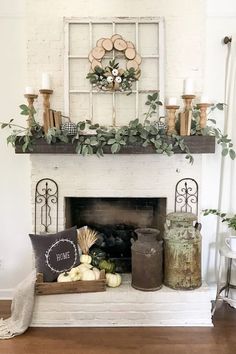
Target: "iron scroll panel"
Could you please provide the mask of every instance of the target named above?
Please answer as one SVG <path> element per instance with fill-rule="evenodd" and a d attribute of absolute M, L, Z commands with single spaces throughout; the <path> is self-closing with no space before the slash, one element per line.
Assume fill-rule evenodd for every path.
<path fill-rule="evenodd" d="M 179 180 L 175 188 L 175 213 L 176 211 L 187 212 L 191 212 L 197 215 L 198 215 L 198 184 L 194 179 L 190 178 L 184 178 L 180 180 Z"/>
<path fill-rule="evenodd" d="M 49 227 L 55 222 L 55 229 L 58 233 L 58 187 L 57 183 L 53 180 L 49 178 L 43 178 L 37 182 L 35 189 L 35 205 L 34 228 L 34 232 L 37 233 L 37 224 L 40 219 L 41 232 L 45 233 L 49 233 Z M 38 213 L 40 213 L 40 217 L 38 219 Z"/>

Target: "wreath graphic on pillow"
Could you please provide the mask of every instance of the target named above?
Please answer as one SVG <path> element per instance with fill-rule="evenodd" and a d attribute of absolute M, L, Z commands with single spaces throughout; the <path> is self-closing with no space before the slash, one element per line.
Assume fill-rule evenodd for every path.
<path fill-rule="evenodd" d="M 126 91 L 131 94 L 132 90 L 132 84 L 139 79 L 141 72 L 140 68 L 141 60 L 141 56 L 137 52 L 133 43 L 122 38 L 122 36 L 118 34 L 114 34 L 111 38 L 102 38 L 97 41 L 96 46 L 91 51 L 88 58 L 91 64 L 90 71 L 87 75 L 87 79 L 89 79 L 90 83 L 99 90 L 106 91 Z M 126 60 L 126 68 L 121 68 L 119 63 L 116 59 L 117 53 L 122 53 Z M 114 50 L 113 59 L 109 61 L 109 65 L 104 66 L 102 61 L 105 57 L 106 53 L 110 52 Z"/>
<path fill-rule="evenodd" d="M 50 246 L 50 247 L 45 254 L 46 262 L 47 266 L 54 272 L 59 273 L 67 271 L 74 267 L 74 264 L 75 266 L 77 260 L 78 254 L 75 244 L 71 240 L 62 238 L 58 240 Z M 56 252 L 62 252 L 62 250 L 66 253 L 70 253 L 69 257 L 63 261 L 60 267 L 60 262 L 56 261 Z"/>

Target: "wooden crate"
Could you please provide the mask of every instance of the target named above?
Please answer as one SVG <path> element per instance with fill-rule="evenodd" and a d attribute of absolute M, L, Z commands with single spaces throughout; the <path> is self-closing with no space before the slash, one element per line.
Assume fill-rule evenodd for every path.
<path fill-rule="evenodd" d="M 35 294 L 38 295 L 64 294 L 67 293 L 78 293 L 97 292 L 101 292 L 106 290 L 106 282 L 105 271 L 100 271 L 100 280 L 86 281 L 61 282 L 43 282 L 43 274 L 39 273 L 37 274 L 37 278 L 35 286 Z"/>

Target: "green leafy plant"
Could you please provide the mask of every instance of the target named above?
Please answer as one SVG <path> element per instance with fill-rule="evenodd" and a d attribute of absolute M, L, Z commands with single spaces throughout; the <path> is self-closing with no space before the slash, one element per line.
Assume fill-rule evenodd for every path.
<path fill-rule="evenodd" d="M 129 95 L 132 91 L 132 86 L 133 82 L 137 81 L 140 75 L 140 70 L 136 70 L 132 68 L 126 70 L 122 69 L 119 69 L 119 64 L 114 60 L 109 61 L 109 65 L 104 68 L 100 67 L 101 66 L 96 66 L 92 72 L 88 73 L 86 77 L 90 82 L 93 86 L 100 90 L 107 91 L 107 90 L 112 91 L 126 91 Z"/>
<path fill-rule="evenodd" d="M 215 215 L 221 218 L 222 223 L 226 223 L 228 227 L 236 231 L 236 214 L 232 216 L 230 216 L 227 214 L 219 211 L 215 209 L 205 209 L 204 211 L 203 209 L 204 216 L 211 215 L 209 214 Z"/>
<path fill-rule="evenodd" d="M 148 95 L 145 103 L 148 109 L 144 116 L 144 121 L 142 122 L 138 119 L 131 120 L 128 124 L 120 127 L 105 127 L 98 124 L 94 124 L 89 120 L 77 122 L 77 132 L 75 136 L 71 137 L 66 132 L 56 128 L 50 128 L 46 134 L 43 128 L 34 118 L 35 111 L 30 109 L 25 104 L 20 106 L 22 115 L 28 116 L 31 121 L 30 127 L 26 127 L 13 123 L 13 118 L 7 123 L 0 123 L 2 128 L 8 128 L 12 129 L 12 133 L 7 137 L 7 142 L 14 146 L 18 143 L 22 144 L 22 148 L 23 152 L 32 151 L 38 139 L 44 139 L 49 145 L 58 142 L 71 143 L 75 144 L 77 153 L 84 156 L 95 154 L 99 157 L 103 156 L 105 150 L 109 150 L 113 154 L 117 153 L 123 148 L 130 145 L 146 148 L 146 147 L 154 149 L 156 153 L 171 156 L 179 149 L 186 154 L 186 159 L 193 164 L 193 159 L 188 146 L 185 142 L 184 138 L 176 134 L 169 136 L 166 133 L 166 128 L 164 122 L 160 123 L 160 119 L 153 119 L 153 115 L 157 115 L 159 106 L 163 105 L 159 98 L 158 91 Z M 222 147 L 222 152 L 223 156 L 229 155 L 231 159 L 235 159 L 235 153 L 232 142 L 227 135 L 223 135 L 219 129 L 211 126 L 201 130 L 199 124 L 200 117 L 199 110 L 194 106 L 191 131 L 191 135 L 211 135 L 216 137 L 217 141 Z M 211 112 L 215 109 L 223 109 L 223 105 L 219 104 L 212 107 Z M 85 132 L 89 129 L 94 133 L 89 135 Z M 177 121 L 176 125 L 177 131 L 179 122 Z M 214 123 L 214 119 L 208 120 Z"/>
<path fill-rule="evenodd" d="M 215 105 L 212 105 L 208 113 L 208 122 L 209 122 L 214 125 L 207 126 L 203 129 L 200 128 L 200 123 L 199 125 L 200 117 L 200 111 L 198 107 L 194 106 L 193 112 L 193 116 L 191 128 L 191 135 L 195 135 L 214 136 L 216 137 L 216 142 L 221 146 L 222 152 L 222 156 L 226 156 L 229 155 L 232 160 L 234 160 L 236 156 L 235 150 L 234 150 L 232 141 L 227 134 L 223 134 L 220 129 L 216 127 L 216 123 L 215 119 L 210 118 L 213 111 L 217 109 L 219 110 L 223 110 L 225 105 L 224 103 L 219 103 Z"/>
<path fill-rule="evenodd" d="M 23 125 L 13 123 L 15 119 L 12 119 L 7 123 L 0 122 L 2 129 L 9 127 L 8 128 L 12 129 L 12 133 L 7 137 L 7 143 L 9 143 L 15 148 L 16 142 L 22 143 L 22 152 L 33 151 L 35 145 L 38 139 L 43 138 L 50 144 L 58 141 L 62 141 L 66 143 L 68 142 L 67 134 L 56 128 L 50 128 L 46 134 L 45 134 L 42 126 L 35 120 L 34 115 L 36 113 L 34 109 L 30 108 L 27 105 L 23 104 L 19 106 L 21 110 L 20 114 L 24 116 L 28 116 L 27 122 L 30 121 L 30 125 L 26 127 L 22 126 Z"/>

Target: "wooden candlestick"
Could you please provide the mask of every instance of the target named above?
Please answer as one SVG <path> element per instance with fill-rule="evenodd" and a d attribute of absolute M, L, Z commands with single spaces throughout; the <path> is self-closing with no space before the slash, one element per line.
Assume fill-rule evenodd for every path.
<path fill-rule="evenodd" d="M 43 98 L 43 105 L 44 109 L 43 116 L 43 124 L 45 133 L 47 133 L 49 128 L 50 128 L 51 124 L 50 123 L 50 96 L 53 92 L 53 90 L 43 89 L 41 89 L 38 91 L 42 94 Z"/>
<path fill-rule="evenodd" d="M 168 115 L 168 124 L 167 135 L 177 134 L 175 127 L 176 115 L 175 117 L 176 111 L 178 108 L 179 110 L 179 106 L 175 105 L 167 105 L 166 107 Z"/>
<path fill-rule="evenodd" d="M 200 111 L 200 120 L 199 125 L 200 123 L 200 128 L 202 129 L 206 127 L 207 115 L 207 108 L 208 108 L 212 105 L 208 103 L 200 103 L 196 105 L 198 106 L 197 107 Z"/>
<path fill-rule="evenodd" d="M 185 110 L 190 110 L 192 107 L 192 100 L 197 96 L 193 95 L 182 95 L 183 101 L 184 99 L 185 106 Z"/>
<path fill-rule="evenodd" d="M 197 96 L 193 95 L 182 95 L 183 100 L 185 105 L 184 110 L 180 115 L 180 135 L 183 136 L 190 135 L 191 128 L 192 112 L 192 100 Z"/>
<path fill-rule="evenodd" d="M 24 94 L 24 96 L 27 100 L 28 104 L 28 106 L 30 109 L 30 111 L 28 121 L 28 126 L 29 128 L 32 127 L 33 119 L 34 104 L 34 100 L 37 99 L 38 95 L 32 94 Z"/>

